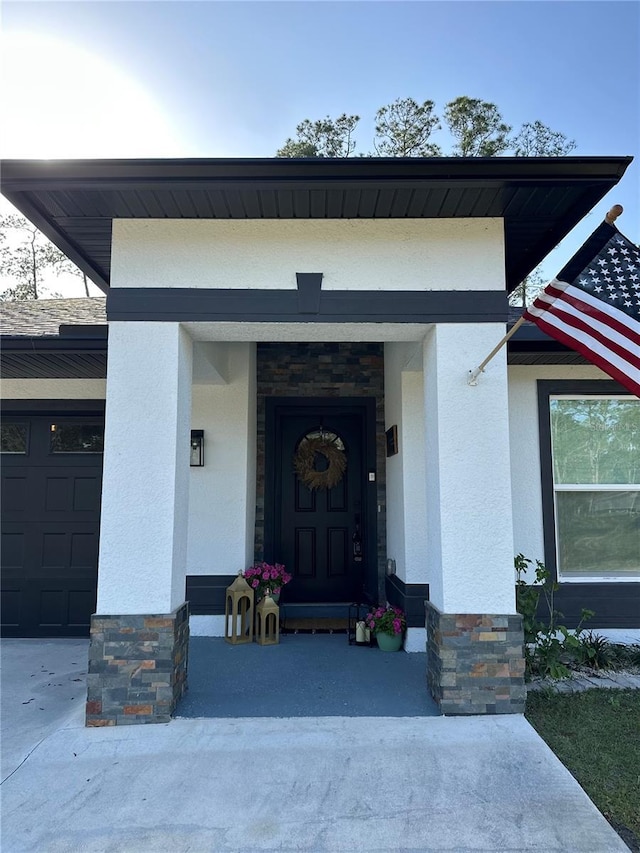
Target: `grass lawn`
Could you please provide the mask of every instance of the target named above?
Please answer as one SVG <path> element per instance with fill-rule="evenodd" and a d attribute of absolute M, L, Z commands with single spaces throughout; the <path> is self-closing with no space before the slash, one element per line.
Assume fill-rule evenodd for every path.
<path fill-rule="evenodd" d="M 525 716 L 557 756 L 577 780 L 594 803 L 633 851 L 640 851 L 640 691 L 599 688 L 577 693 L 533 692 L 528 694 Z"/>

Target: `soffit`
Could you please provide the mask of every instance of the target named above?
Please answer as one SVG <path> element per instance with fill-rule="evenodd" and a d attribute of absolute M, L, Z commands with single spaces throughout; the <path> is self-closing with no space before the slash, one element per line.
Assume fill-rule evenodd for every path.
<path fill-rule="evenodd" d="M 1 192 L 106 292 L 109 285 L 111 257 L 111 225 L 113 218 L 230 219 L 475 218 L 504 218 L 507 287 L 512 290 L 622 177 L 631 157 L 564 158 L 372 158 L 333 160 L 313 159 L 216 160 L 4 161 Z"/>

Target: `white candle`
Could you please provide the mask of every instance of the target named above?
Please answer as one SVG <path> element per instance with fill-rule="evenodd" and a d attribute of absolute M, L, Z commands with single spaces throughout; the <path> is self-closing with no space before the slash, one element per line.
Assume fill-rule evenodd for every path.
<path fill-rule="evenodd" d="M 367 636 L 368 631 L 365 627 L 365 621 L 357 621 L 356 624 L 356 643 L 364 643 L 368 640 Z"/>

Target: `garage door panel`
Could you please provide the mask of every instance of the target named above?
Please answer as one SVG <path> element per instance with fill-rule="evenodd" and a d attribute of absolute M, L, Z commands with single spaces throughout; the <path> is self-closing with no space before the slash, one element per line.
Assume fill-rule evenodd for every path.
<path fill-rule="evenodd" d="M 69 565 L 70 569 L 85 570 L 93 573 L 97 567 L 98 541 L 98 535 L 94 532 L 76 532 L 71 535 L 70 560 Z"/>
<path fill-rule="evenodd" d="M 95 586 L 87 589 L 70 589 L 68 597 L 68 620 L 67 624 L 71 627 L 83 627 L 88 631 L 90 624 L 90 615 L 95 612 L 96 600 L 96 591 Z"/>
<path fill-rule="evenodd" d="M 67 568 L 70 562 L 70 538 L 68 534 L 64 532 L 46 532 L 42 534 L 41 547 L 42 558 L 41 563 L 41 568 L 46 572 L 51 570 Z"/>
<path fill-rule="evenodd" d="M 55 586 L 44 583 L 38 590 L 38 614 L 37 625 L 38 629 L 55 628 L 63 629 L 68 626 L 76 627 L 85 626 L 88 630 L 90 617 L 95 609 L 96 592 L 95 586 L 77 587 L 75 579 L 71 578 L 57 578 Z"/>
<path fill-rule="evenodd" d="M 100 510 L 101 496 L 101 479 L 98 475 L 88 476 L 85 474 L 82 476 L 75 476 L 73 480 L 73 499 L 72 508 L 74 512 L 92 513 L 99 514 Z"/>
<path fill-rule="evenodd" d="M 2 454 L 2 633 L 7 636 L 88 636 L 91 613 L 95 612 L 97 577 L 102 462 L 102 454 L 51 454 L 50 430 L 51 418 L 45 416 L 28 418 L 29 455 Z"/>
<path fill-rule="evenodd" d="M 8 471 L 3 470 L 2 477 L 2 491 L 1 496 L 3 512 L 22 513 L 27 509 L 28 505 L 28 473 L 26 469 L 19 471 L 9 469 Z"/>
<path fill-rule="evenodd" d="M 19 629 L 22 621 L 22 589 L 7 585 L 3 586 L 0 611 L 1 611 L 1 620 L 4 634 L 6 629 Z"/>
<path fill-rule="evenodd" d="M 21 522 L 27 524 L 39 521 L 58 521 L 73 524 L 75 520 L 88 521 L 99 524 L 101 495 L 101 471 L 100 467 L 71 469 L 65 472 L 59 469 L 36 467 L 17 476 L 15 471 L 3 472 L 2 485 L 2 518 L 4 522 Z"/>
<path fill-rule="evenodd" d="M 31 577 L 50 577 L 57 573 L 72 577 L 81 577 L 94 578 L 97 569 L 98 547 L 98 533 L 90 523 L 76 524 L 73 531 L 62 529 L 63 525 L 39 524 L 33 525 L 31 537 L 36 549 L 35 558 L 28 573 Z"/>
<path fill-rule="evenodd" d="M 2 564 L 3 570 L 14 570 L 23 571 L 25 564 L 25 555 L 26 537 L 24 532 L 10 532 L 3 528 L 1 537 L 2 557 Z"/>
<path fill-rule="evenodd" d="M 66 598 L 64 590 L 59 588 L 53 589 L 44 588 L 40 590 L 39 603 L 39 616 L 38 621 L 39 627 L 56 627 L 60 628 L 67 623 L 67 615 Z"/>
<path fill-rule="evenodd" d="M 44 501 L 36 499 L 36 505 L 41 507 L 40 519 L 67 521 L 69 514 L 74 514 L 75 518 L 86 520 L 99 520 L 101 487 L 100 471 L 90 471 L 81 468 L 65 471 L 46 469 L 37 472 L 33 486 L 34 496 L 44 494 Z"/>
<path fill-rule="evenodd" d="M 52 579 L 42 578 L 33 578 L 19 586 L 7 584 L 3 590 L 2 601 L 2 631 L 4 636 L 88 636 L 91 614 L 95 612 L 97 591 L 95 581 L 83 581 L 73 577 L 57 577 Z"/>

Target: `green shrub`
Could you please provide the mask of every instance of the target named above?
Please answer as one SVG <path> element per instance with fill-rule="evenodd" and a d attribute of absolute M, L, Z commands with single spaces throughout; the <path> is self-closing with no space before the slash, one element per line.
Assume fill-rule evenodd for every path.
<path fill-rule="evenodd" d="M 550 572 L 541 561 L 537 560 L 533 585 L 529 583 L 523 578 L 532 561 L 520 553 L 514 559 L 516 574 L 516 608 L 523 618 L 523 625 L 525 645 L 525 677 L 529 680 L 533 675 L 548 676 L 555 679 L 567 678 L 570 674 L 570 666 L 579 663 L 583 653 L 581 643 L 582 623 L 594 615 L 594 611 L 582 609 L 581 618 L 576 629 L 572 631 L 557 622 L 563 615 L 555 609 L 554 596 L 559 586 L 552 578 Z M 538 611 L 541 595 L 546 603 L 547 616 L 545 622 L 538 618 Z"/>
<path fill-rule="evenodd" d="M 612 647 L 608 640 L 602 635 L 590 631 L 581 633 L 579 638 L 578 659 L 581 664 L 589 666 L 595 669 L 604 669 L 608 668 L 612 665 L 613 659 Z"/>

